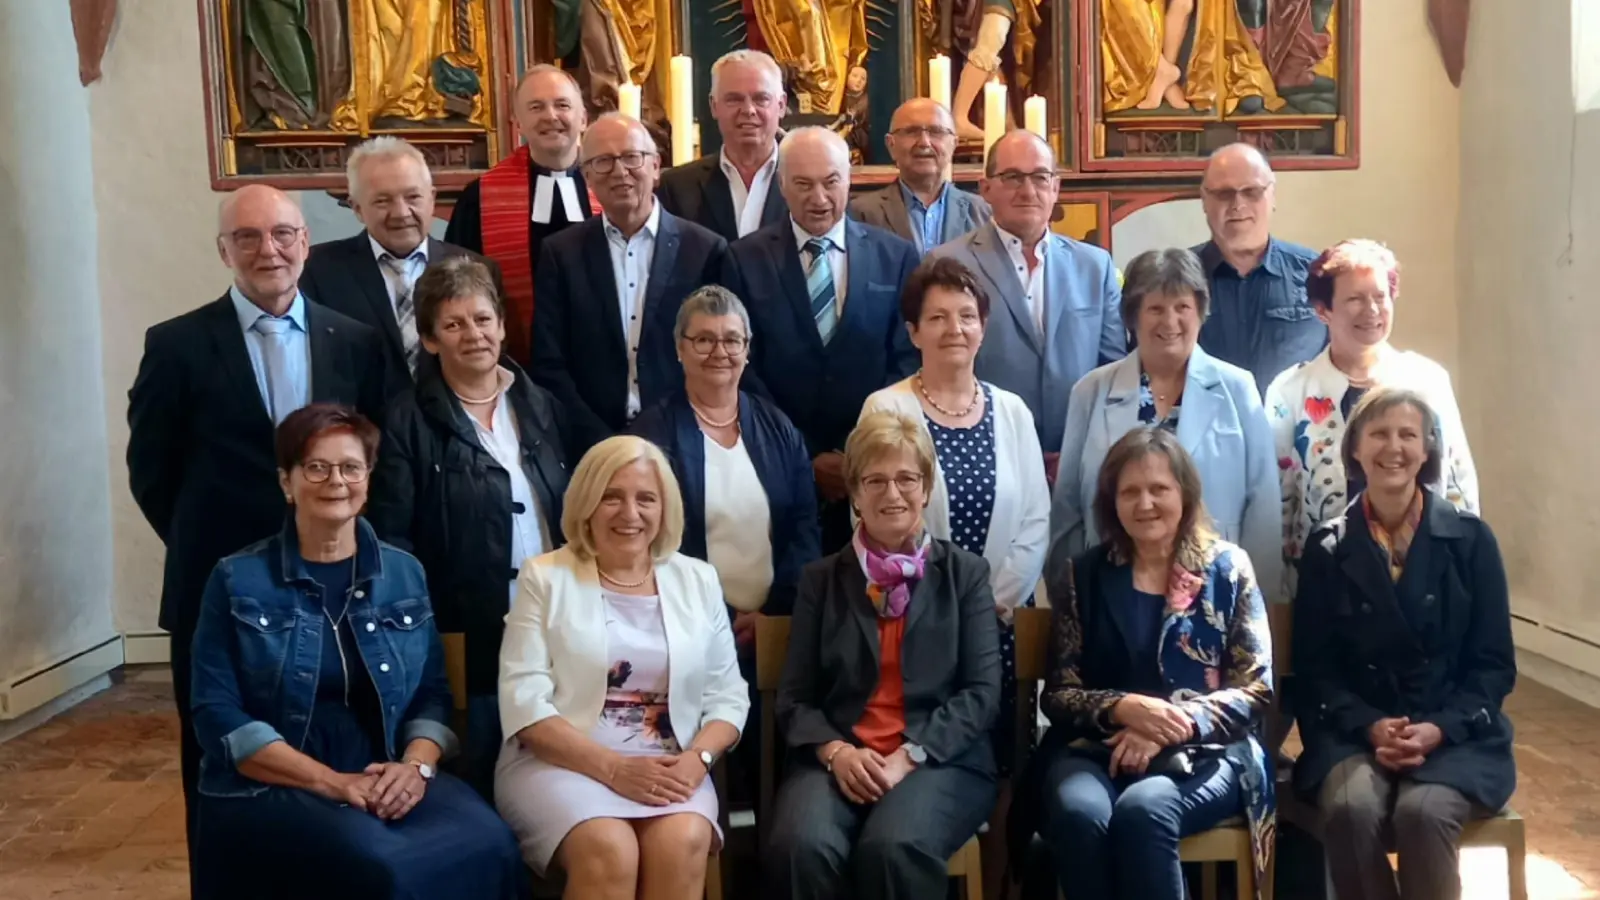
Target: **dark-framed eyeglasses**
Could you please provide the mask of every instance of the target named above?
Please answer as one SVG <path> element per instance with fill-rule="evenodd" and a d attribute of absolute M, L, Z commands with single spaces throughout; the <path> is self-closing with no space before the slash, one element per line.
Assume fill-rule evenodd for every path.
<path fill-rule="evenodd" d="M 269 236 L 273 244 L 280 250 L 286 250 L 293 246 L 304 229 L 304 226 L 278 226 L 273 228 L 266 234 L 257 229 L 237 229 L 225 235 L 230 242 L 242 252 L 251 253 L 259 251 L 264 240 Z"/>
<path fill-rule="evenodd" d="M 1030 172 L 1025 172 L 1014 170 L 1009 170 L 999 173 L 994 177 L 1009 189 L 1016 190 L 1027 184 L 1039 190 L 1049 190 L 1055 177 L 1055 172 L 1047 170 L 1038 170 Z"/>
<path fill-rule="evenodd" d="M 628 151 L 623 153 L 597 156 L 585 161 L 583 165 L 597 174 L 603 175 L 612 173 L 619 162 L 625 170 L 632 171 L 637 170 L 643 166 L 647 158 L 655 157 L 659 154 L 652 151 Z"/>
<path fill-rule="evenodd" d="M 1271 186 L 1271 184 L 1247 186 L 1242 188 L 1202 188 L 1202 193 L 1209 199 L 1217 203 L 1230 206 L 1240 199 L 1249 204 L 1261 203 Z"/>
<path fill-rule="evenodd" d="M 312 484 L 326 483 L 336 469 L 345 483 L 359 483 L 365 481 L 370 471 L 368 464 L 356 462 L 332 463 L 321 460 L 309 460 L 302 463 L 300 467 L 306 480 Z"/>
<path fill-rule="evenodd" d="M 718 337 L 710 335 L 703 334 L 685 338 L 696 354 L 702 357 L 709 357 L 719 345 L 728 357 L 739 357 L 748 349 L 749 339 L 744 336 L 736 336 Z"/>
<path fill-rule="evenodd" d="M 914 142 L 924 137 L 934 141 L 955 136 L 955 130 L 939 125 L 912 125 L 895 129 L 889 132 L 898 139 Z"/>

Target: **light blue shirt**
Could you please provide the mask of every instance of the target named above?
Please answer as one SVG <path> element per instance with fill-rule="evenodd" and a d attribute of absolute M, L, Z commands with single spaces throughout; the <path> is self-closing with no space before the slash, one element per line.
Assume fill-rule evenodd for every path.
<path fill-rule="evenodd" d="M 902 182 L 898 182 L 909 216 L 912 234 L 918 238 L 918 250 L 923 253 L 943 243 L 942 237 L 950 185 L 948 181 L 944 184 L 937 198 L 931 206 L 923 204 L 920 198 Z"/>
<path fill-rule="evenodd" d="M 292 323 L 286 334 L 288 371 L 281 374 L 286 381 L 295 387 L 299 399 L 298 406 L 308 405 L 311 399 L 310 360 L 311 352 L 304 295 L 298 293 L 285 317 Z M 250 301 L 234 286 L 229 291 L 241 328 L 255 377 L 264 405 L 270 413 L 272 408 L 266 360 L 268 351 L 265 346 L 268 337 L 256 331 L 253 327 L 258 319 L 272 317 Z"/>

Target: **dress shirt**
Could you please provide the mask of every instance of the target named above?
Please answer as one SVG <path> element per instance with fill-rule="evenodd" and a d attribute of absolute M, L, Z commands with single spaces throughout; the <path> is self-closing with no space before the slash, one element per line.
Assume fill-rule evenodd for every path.
<path fill-rule="evenodd" d="M 773 178 L 776 177 L 777 151 L 775 144 L 770 158 L 758 168 L 748 188 L 734 163 L 729 160 L 724 151 L 719 151 L 719 165 L 729 183 L 735 215 L 738 222 L 738 236 L 743 237 L 760 228 L 766 201 Z"/>
<path fill-rule="evenodd" d="M 919 252 L 924 254 L 941 243 L 947 211 L 950 186 L 949 181 L 943 184 L 936 200 L 930 205 L 926 205 L 902 180 L 899 185 L 910 218 L 910 229 Z"/>
<path fill-rule="evenodd" d="M 637 357 L 647 285 L 660 218 L 660 205 L 652 199 L 652 210 L 644 225 L 630 237 L 625 237 L 606 215 L 602 221 L 608 244 L 628 363 L 628 391 L 626 415 L 630 420 L 639 413 L 641 406 Z"/>
<path fill-rule="evenodd" d="M 514 515 L 509 566 L 517 571 L 526 559 L 543 554 L 550 549 L 544 518 L 522 460 L 519 434 L 514 411 L 507 396 L 516 376 L 503 366 L 498 372 L 500 394 L 491 418 L 491 427 L 486 427 L 475 417 L 468 413 L 480 444 L 510 476 Z M 513 578 L 509 583 L 509 595 L 514 601 L 518 588 L 518 582 Z"/>
<path fill-rule="evenodd" d="M 298 406 L 308 405 L 311 397 L 310 372 L 311 351 L 304 294 L 297 294 L 285 317 L 292 323 L 284 335 L 286 346 L 285 358 L 289 366 L 289 372 L 281 374 L 294 386 L 299 398 Z M 270 414 L 272 409 L 272 403 L 267 364 L 268 349 L 263 345 L 269 338 L 253 329 L 257 319 L 274 318 L 246 298 L 235 285 L 229 291 L 243 335 L 252 368 L 263 402 Z"/>
<path fill-rule="evenodd" d="M 428 250 L 428 242 L 426 238 L 409 254 L 402 258 L 386 249 L 369 234 L 369 240 L 375 259 L 380 263 L 380 270 L 383 274 L 392 309 L 396 307 L 397 297 L 396 282 L 391 276 L 391 270 L 382 264 L 385 257 L 402 260 L 405 274 L 405 284 L 408 290 L 414 289 L 415 283 L 429 263 Z"/>
<path fill-rule="evenodd" d="M 1021 238 L 996 225 L 996 230 L 1001 238 L 1018 278 L 1018 285 L 1024 291 L 1028 306 L 1039 335 L 1045 335 L 1046 301 L 1044 287 L 1048 230 L 1033 248 L 1036 263 L 1030 271 L 1023 247 L 1023 242 Z"/>
<path fill-rule="evenodd" d="M 1316 356 L 1328 343 L 1327 328 L 1310 307 L 1305 291 L 1307 271 L 1317 254 L 1310 249 L 1272 238 L 1261 263 L 1242 278 L 1212 241 L 1194 248 L 1207 275 L 1211 291 L 1210 314 L 1200 330 L 1199 345 L 1213 356 L 1251 372 L 1263 395 L 1277 374 Z"/>
<path fill-rule="evenodd" d="M 835 310 L 842 322 L 848 280 L 847 273 L 847 255 L 845 251 L 845 219 L 841 218 L 825 235 L 813 235 L 791 219 L 791 224 L 800 253 L 802 268 L 809 270 L 812 261 L 805 249 L 806 243 L 814 239 L 825 238 L 831 243 L 826 256 L 830 265 L 835 287 Z"/>

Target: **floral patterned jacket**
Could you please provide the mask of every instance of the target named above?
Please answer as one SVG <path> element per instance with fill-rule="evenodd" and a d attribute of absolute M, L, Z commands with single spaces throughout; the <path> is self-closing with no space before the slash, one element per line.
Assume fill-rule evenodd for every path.
<path fill-rule="evenodd" d="M 1308 536 L 1322 522 L 1343 515 L 1350 501 L 1341 447 L 1347 424 L 1340 404 L 1351 382 L 1331 361 L 1330 350 L 1324 349 L 1318 356 L 1277 376 L 1267 390 L 1265 403 L 1275 438 L 1283 501 L 1283 597 L 1292 598 L 1296 589 L 1298 563 Z M 1437 493 L 1464 511 L 1479 512 L 1477 481 L 1462 421 L 1447 372 L 1435 362 L 1411 351 L 1394 351 L 1375 374 L 1376 385 L 1416 390 L 1426 398 L 1438 416 L 1443 462 L 1442 484 L 1435 486 Z"/>

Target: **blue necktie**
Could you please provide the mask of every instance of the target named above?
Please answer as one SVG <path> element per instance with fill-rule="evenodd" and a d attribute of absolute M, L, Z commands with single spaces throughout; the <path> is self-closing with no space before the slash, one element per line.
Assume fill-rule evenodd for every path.
<path fill-rule="evenodd" d="M 805 243 L 805 250 L 811 257 L 806 280 L 813 315 L 823 344 L 828 344 L 837 329 L 838 313 L 836 307 L 836 292 L 833 275 L 827 252 L 833 244 L 828 238 L 814 238 Z"/>
<path fill-rule="evenodd" d="M 300 407 L 303 398 L 290 376 L 288 330 L 294 325 L 291 319 L 263 315 L 254 322 L 253 328 L 262 338 L 263 362 L 268 395 L 266 399 L 269 413 L 275 423 L 280 423 L 291 413 Z"/>

